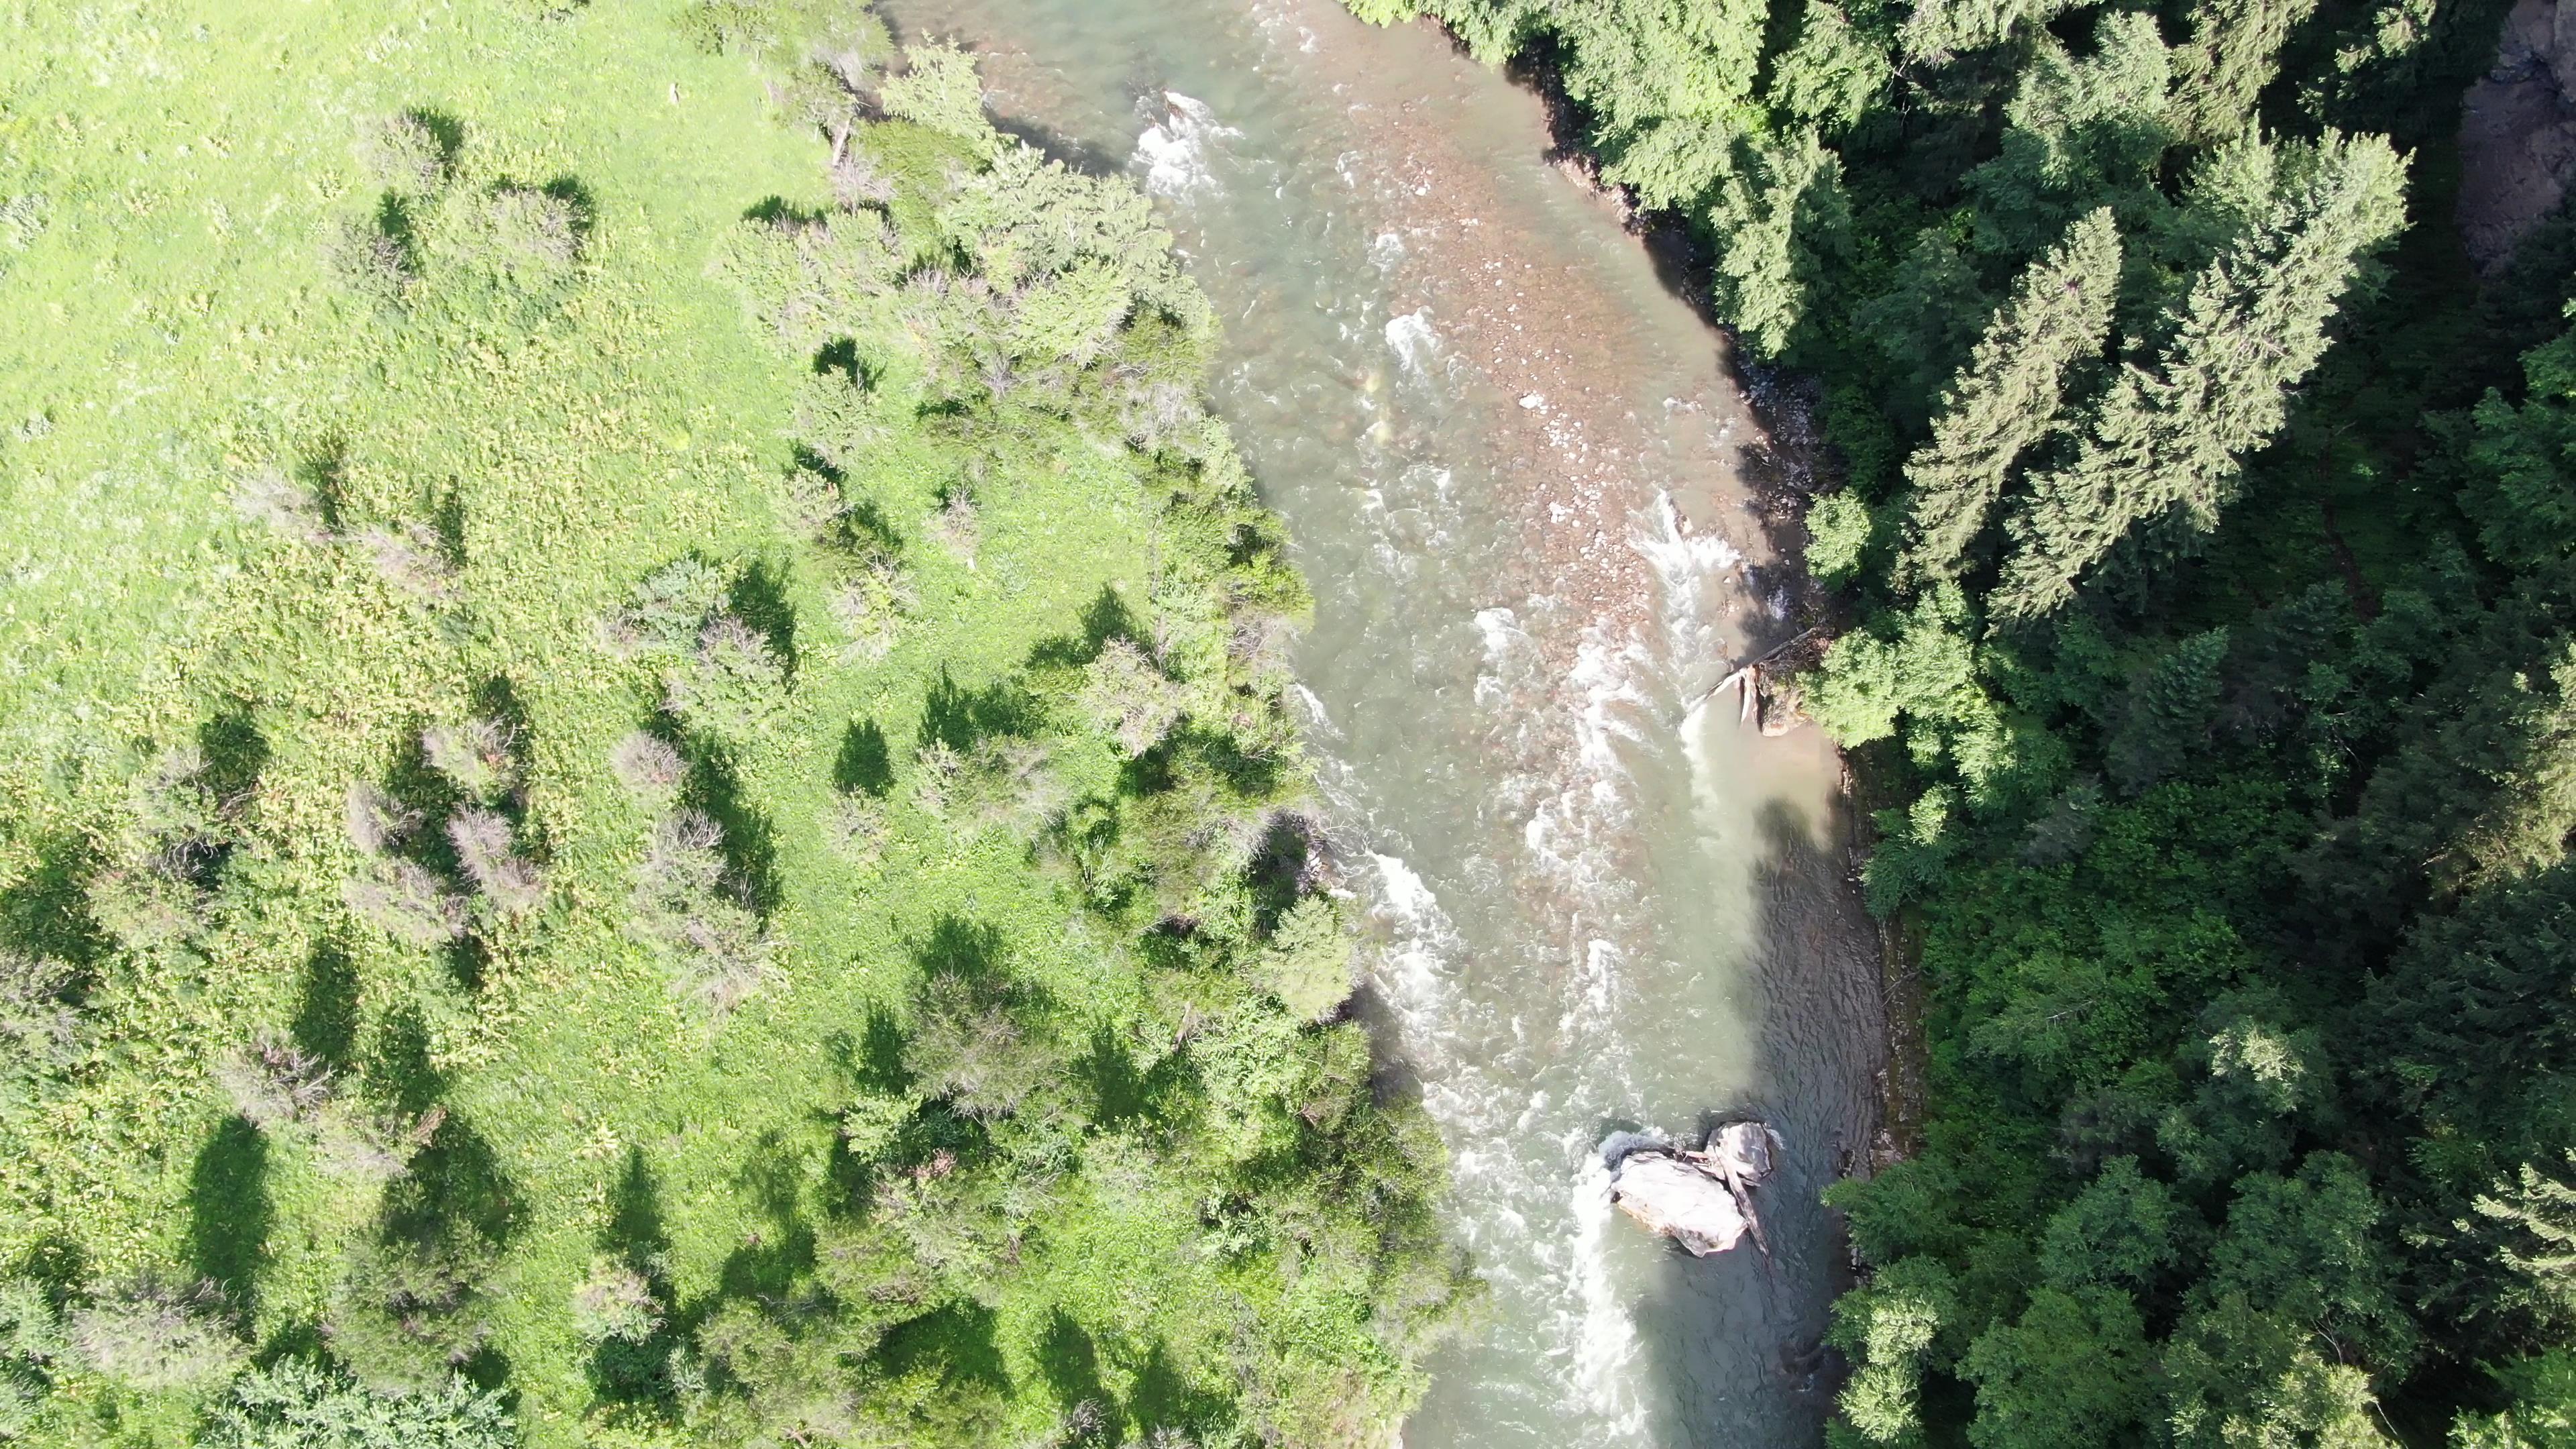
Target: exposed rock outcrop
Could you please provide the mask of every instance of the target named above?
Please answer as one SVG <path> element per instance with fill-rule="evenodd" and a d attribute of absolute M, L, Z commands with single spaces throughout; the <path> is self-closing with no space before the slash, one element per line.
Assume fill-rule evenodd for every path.
<path fill-rule="evenodd" d="M 2456 216 L 2465 248 L 2482 271 L 2492 272 L 2510 257 L 2516 245 L 2560 204 L 2571 179 L 2576 179 L 2576 5 L 2543 0 L 2518 0 L 2504 26 L 2493 67 L 2466 92 L 2460 135 L 2461 179 Z"/>

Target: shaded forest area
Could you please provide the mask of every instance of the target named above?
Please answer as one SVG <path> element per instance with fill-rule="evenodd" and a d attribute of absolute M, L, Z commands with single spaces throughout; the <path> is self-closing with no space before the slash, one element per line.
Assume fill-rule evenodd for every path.
<path fill-rule="evenodd" d="M 1864 887 L 1919 960 L 1927 996 L 1931 1116 L 1910 1159 L 1836 1192 L 1868 1276 L 1840 1305 L 1836 1339 L 1855 1364 L 1832 1435 L 1839 1445 L 2576 1444 L 2576 952 L 2576 454 L 2576 338 L 2563 329 L 2576 236 L 2558 215 L 2481 276 L 2453 226 L 2462 91 L 2493 63 L 2504 8 L 2494 0 L 2193 0 L 2071 7 L 2046 0 L 1350 0 L 1367 19 L 1438 18 L 1480 56 L 1528 62 L 1572 103 L 1603 179 L 1693 230 L 1710 258 L 1714 304 L 1750 359 L 1809 385 L 1842 472 L 1807 514 L 1809 564 L 1844 594 L 1846 629 L 1803 686 L 1807 708 L 1889 798 Z"/>
<path fill-rule="evenodd" d="M 0 1443 L 250 1449 L 498 1449 L 502 1446 L 1382 1444 L 1471 1284 L 1436 1215 L 1443 1156 L 1419 1107 L 1378 1080 L 1281 690 L 1307 595 L 1201 388 L 1215 322 L 1139 191 L 1055 165 L 988 125 L 971 61 L 938 45 L 899 55 L 863 6 L 831 0 L 616 6 L 468 0 L 454 6 L 185 4 L 0 14 L 19 71 L 0 79 L 0 405 L 0 560 Z"/>

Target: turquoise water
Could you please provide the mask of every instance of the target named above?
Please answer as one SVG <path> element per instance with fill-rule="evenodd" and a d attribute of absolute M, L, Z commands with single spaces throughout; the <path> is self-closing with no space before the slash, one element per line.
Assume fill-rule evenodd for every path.
<path fill-rule="evenodd" d="M 1540 102 L 1421 27 L 1371 31 L 1322 0 L 899 0 L 887 7 L 904 36 L 955 38 L 980 52 L 992 107 L 1013 128 L 1082 166 L 1130 171 L 1158 197 L 1228 331 L 1216 394 L 1270 502 L 1289 519 L 1320 604 L 1299 656 L 1302 706 L 1343 881 L 1376 928 L 1369 994 L 1395 1071 L 1418 1086 L 1454 1152 L 1457 1233 L 1493 1290 L 1485 1314 L 1436 1364 L 1433 1390 L 1404 1433 L 1410 1446 L 1791 1445 L 1818 1441 L 1831 1367 L 1817 1346 L 1843 1250 L 1815 1196 L 1876 1132 L 1879 1023 L 1873 945 L 1850 897 L 1833 755 L 1811 729 L 1770 738 L 1740 721 L 1734 695 L 1685 708 L 1742 660 L 1788 634 L 1787 585 L 1739 482 L 1766 454 L 1716 334 L 1668 289 L 1612 204 L 1553 163 Z M 1783 1175 L 1762 1202 L 1773 1250 L 1695 1261 L 1639 1233 L 1610 1207 L 1593 1146 L 1616 1126 L 1693 1133 L 1716 1114 L 1751 1111 L 1787 1138 Z"/>

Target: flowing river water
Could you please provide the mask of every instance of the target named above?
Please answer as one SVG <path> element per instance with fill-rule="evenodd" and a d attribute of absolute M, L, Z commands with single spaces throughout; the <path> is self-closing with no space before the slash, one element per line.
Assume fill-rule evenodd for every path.
<path fill-rule="evenodd" d="M 1817 1193 L 1872 1150 L 1883 1037 L 1874 936 L 1853 901 L 1836 757 L 1813 728 L 1767 737 L 1710 687 L 1787 634 L 1794 571 L 1772 553 L 1744 478 L 1769 452 L 1716 333 L 1669 290 L 1612 205 L 1554 163 L 1544 105 L 1425 26 L 1369 29 L 1328 0 L 899 0 L 883 5 L 903 37 L 953 39 L 977 51 L 995 114 L 1075 165 L 1130 172 L 1157 196 L 1227 330 L 1215 396 L 1269 502 L 1287 517 L 1318 602 L 1297 691 L 1343 879 L 1379 929 L 1366 1002 L 1452 1148 L 1456 1231 L 1492 1291 L 1475 1323 L 1434 1362 L 1431 1393 L 1403 1434 L 1412 1449 L 1812 1444 L 1833 1380 L 1819 1341 L 1845 1254 Z M 1782 1172 L 1758 1197 L 1771 1246 L 1695 1261 L 1616 1216 L 1596 1145 L 1617 1127 L 1689 1137 L 1739 1113 L 1764 1117 L 1786 1141 Z"/>

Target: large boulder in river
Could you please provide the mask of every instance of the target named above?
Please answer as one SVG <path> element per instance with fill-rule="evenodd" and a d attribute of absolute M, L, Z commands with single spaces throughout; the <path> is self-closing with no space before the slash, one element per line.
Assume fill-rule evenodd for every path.
<path fill-rule="evenodd" d="M 1634 1152 L 1621 1159 L 1611 1185 L 1613 1202 L 1648 1230 L 1673 1239 L 1695 1255 L 1704 1256 L 1734 1248 L 1749 1231 L 1749 1220 L 1734 1191 L 1724 1182 L 1666 1152 Z"/>
<path fill-rule="evenodd" d="M 1752 1200 L 1752 1191 L 1770 1176 L 1780 1139 L 1760 1122 L 1731 1122 L 1711 1133 L 1702 1152 L 1676 1151 L 1659 1139 L 1619 1132 L 1603 1143 L 1603 1161 L 1612 1169 L 1612 1201 L 1648 1230 L 1673 1239 L 1698 1256 L 1732 1249 L 1749 1232 L 1767 1254 L 1768 1246 Z"/>

